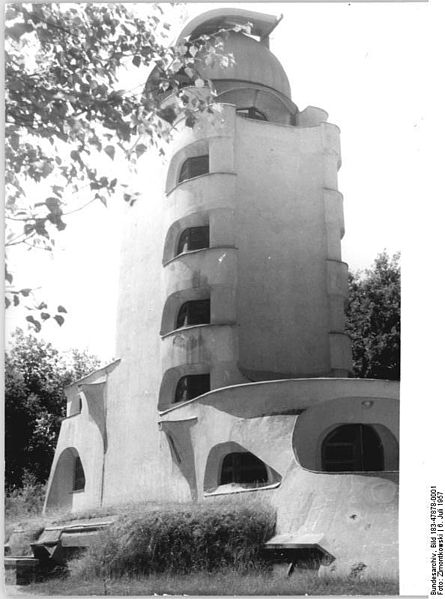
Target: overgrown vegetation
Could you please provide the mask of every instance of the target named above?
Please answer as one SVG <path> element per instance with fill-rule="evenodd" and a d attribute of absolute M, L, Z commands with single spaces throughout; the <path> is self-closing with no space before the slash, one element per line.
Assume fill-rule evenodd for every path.
<path fill-rule="evenodd" d="M 258 502 L 237 501 L 218 504 L 174 504 L 164 507 L 135 512 L 118 517 L 115 523 L 102 533 L 99 539 L 73 567 L 76 573 L 84 577 L 116 578 L 125 575 L 139 576 L 163 572 L 188 573 L 196 571 L 217 571 L 228 568 L 244 571 L 262 566 L 261 549 L 265 541 L 273 535 L 275 524 L 275 512 L 269 505 Z"/>

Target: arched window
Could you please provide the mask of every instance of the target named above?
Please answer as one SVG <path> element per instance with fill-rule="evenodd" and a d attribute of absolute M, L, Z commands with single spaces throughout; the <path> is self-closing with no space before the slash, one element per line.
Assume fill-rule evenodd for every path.
<path fill-rule="evenodd" d="M 200 226 L 198 227 L 192 227 L 184 230 L 180 235 L 177 247 L 176 255 L 186 252 L 195 250 L 204 249 L 209 247 L 209 226 Z"/>
<path fill-rule="evenodd" d="M 180 328 L 186 326 L 191 326 L 199 324 L 210 324 L 210 299 L 205 299 L 203 300 L 197 300 L 185 302 L 179 310 L 176 322 L 176 328 Z"/>
<path fill-rule="evenodd" d="M 254 107 L 247 107 L 245 108 L 240 108 L 236 109 L 236 113 L 241 116 L 245 118 L 249 118 L 249 119 L 266 121 L 268 120 L 266 116 L 261 112 Z"/>
<path fill-rule="evenodd" d="M 178 183 L 182 182 L 186 180 L 190 179 L 209 172 L 209 154 L 205 155 L 197 156 L 187 158 L 182 165 L 178 179 Z"/>
<path fill-rule="evenodd" d="M 234 452 L 225 456 L 222 464 L 219 484 L 223 485 L 233 483 L 243 484 L 268 483 L 268 474 L 265 464 L 256 456 L 248 452 Z"/>
<path fill-rule="evenodd" d="M 176 387 L 174 403 L 187 401 L 199 396 L 210 391 L 210 374 L 201 374 L 187 375 L 180 378 Z"/>
<path fill-rule="evenodd" d="M 84 490 L 85 486 L 85 476 L 82 464 L 79 456 L 77 456 L 75 460 L 74 469 L 74 474 L 73 491 L 79 491 Z"/>
<path fill-rule="evenodd" d="M 346 472 L 369 471 L 379 471 L 384 470 L 384 458 L 383 445 L 379 436 L 372 426 L 364 424 L 346 424 L 338 427 L 328 434 L 322 444 L 322 470 L 328 472 Z"/>

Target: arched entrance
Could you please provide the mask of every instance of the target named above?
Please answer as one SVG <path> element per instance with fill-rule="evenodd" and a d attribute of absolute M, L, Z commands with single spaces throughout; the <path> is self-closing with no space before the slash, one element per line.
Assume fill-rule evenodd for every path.
<path fill-rule="evenodd" d="M 345 424 L 337 427 L 328 434 L 323 441 L 321 449 L 322 471 L 329 472 L 338 472 L 381 471 L 385 469 L 384 452 L 382 440 L 376 431 L 371 425 L 359 423 Z"/>
<path fill-rule="evenodd" d="M 46 505 L 46 509 L 56 508 L 71 509 L 73 504 L 73 492 L 80 492 L 84 490 L 86 481 L 83 466 L 77 450 L 71 447 L 65 449 L 60 455 L 54 473 L 49 491 Z"/>

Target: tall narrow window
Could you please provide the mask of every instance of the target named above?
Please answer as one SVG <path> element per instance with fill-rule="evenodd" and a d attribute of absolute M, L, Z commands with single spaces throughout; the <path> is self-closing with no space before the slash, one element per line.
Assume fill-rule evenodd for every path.
<path fill-rule="evenodd" d="M 75 458 L 74 470 L 74 474 L 73 491 L 79 491 L 85 489 L 85 476 L 82 464 L 79 456 Z"/>
<path fill-rule="evenodd" d="M 347 424 L 338 427 L 331 432 L 324 440 L 322 446 L 322 470 L 329 472 L 384 471 L 384 457 L 383 446 L 380 437 L 371 426 L 363 424 Z"/>
<path fill-rule="evenodd" d="M 266 116 L 261 112 L 254 107 L 248 107 L 244 108 L 238 108 L 236 111 L 237 114 L 245 118 L 249 118 L 249 119 L 266 121 L 268 120 Z"/>
<path fill-rule="evenodd" d="M 187 229 L 182 232 L 179 238 L 176 255 L 186 252 L 195 250 L 204 249 L 209 247 L 209 226 L 201 226 L 199 227 L 192 227 Z"/>
<path fill-rule="evenodd" d="M 204 300 L 196 300 L 187 302 L 182 305 L 178 313 L 176 324 L 176 328 L 187 326 L 191 326 L 199 324 L 210 324 L 210 299 L 206 299 Z"/>
<path fill-rule="evenodd" d="M 222 464 L 220 480 L 220 484 L 239 483 L 251 484 L 260 483 L 267 483 L 268 477 L 266 466 L 258 457 L 248 452 L 235 452 L 225 456 Z"/>
<path fill-rule="evenodd" d="M 187 158 L 182 165 L 179 176 L 178 181 L 179 183 L 186 180 L 190 179 L 209 172 L 209 154 Z"/>
<path fill-rule="evenodd" d="M 181 378 L 176 386 L 175 399 L 175 403 L 187 401 L 199 396 L 210 391 L 210 374 L 197 374 L 193 375 L 187 375 Z"/>

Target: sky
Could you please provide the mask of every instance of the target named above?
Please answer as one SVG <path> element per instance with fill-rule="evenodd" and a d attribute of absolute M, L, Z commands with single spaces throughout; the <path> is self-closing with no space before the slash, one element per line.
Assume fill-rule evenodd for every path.
<path fill-rule="evenodd" d="M 342 257 L 353 270 L 368 268 L 380 251 L 402 251 L 402 381 L 404 448 L 401 472 L 413 473 L 401 482 L 419 481 L 402 494 L 406 512 L 421 514 L 401 530 L 401 545 L 405 550 L 405 577 L 412 577 L 404 591 L 413 594 L 425 593 L 425 570 L 416 563 L 418 553 L 410 551 L 415 538 L 424 558 L 428 549 L 427 518 L 427 485 L 437 484 L 441 450 L 439 439 L 443 437 L 443 412 L 433 400 L 444 396 L 439 377 L 443 369 L 444 301 L 441 265 L 444 257 L 443 158 L 445 97 L 442 84 L 445 54 L 443 41 L 444 1 L 434 0 L 428 3 L 411 2 L 249 3 L 244 7 L 284 17 L 271 36 L 271 49 L 283 65 L 290 80 L 293 99 L 301 111 L 310 104 L 327 110 L 330 121 L 341 128 L 342 165 L 339 175 L 339 190 L 343 193 L 346 233 L 342 243 Z M 42 252 L 25 252 L 17 259 L 17 280 L 39 288 L 43 296 L 68 308 L 67 322 L 60 329 L 56 323 L 46 325 L 42 334 L 64 352 L 71 347 L 89 350 L 106 360 L 114 357 L 115 312 L 118 283 L 121 207 L 93 205 L 66 218 L 68 227 L 60 236 L 53 256 Z M 183 7 L 164 5 L 177 30 L 183 20 L 220 4 L 194 4 Z M 148 197 L 158 186 L 156 160 L 152 161 L 150 170 L 139 173 Z M 146 75 L 135 70 L 122 74 L 122 87 L 135 87 Z M 9 310 L 6 319 L 6 335 L 24 320 Z M 144 15 L 145 5 L 137 6 L 138 15 Z M 126 177 L 125 166 L 121 166 L 119 177 Z"/>

